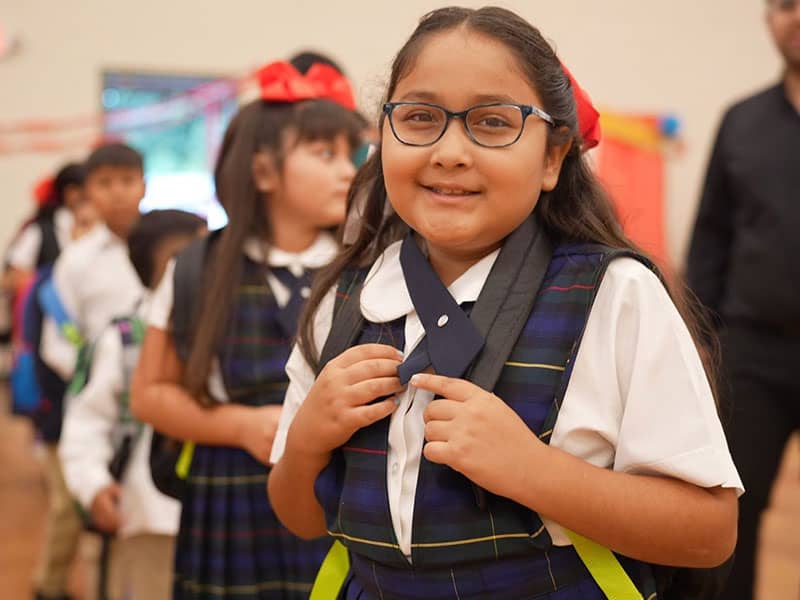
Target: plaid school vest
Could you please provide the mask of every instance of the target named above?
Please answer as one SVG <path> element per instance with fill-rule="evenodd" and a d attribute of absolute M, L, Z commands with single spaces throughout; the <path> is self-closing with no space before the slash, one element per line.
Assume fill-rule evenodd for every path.
<path fill-rule="evenodd" d="M 268 404 L 282 404 L 288 382 L 284 369 L 291 349 L 292 341 L 285 336 L 278 325 L 277 318 L 280 309 L 267 280 L 268 269 L 263 265 L 243 256 L 244 263 L 241 282 L 220 346 L 218 357 L 223 380 L 231 401 L 256 406 Z"/>
<path fill-rule="evenodd" d="M 544 557 L 553 572 L 576 569 L 588 576 L 572 547 L 555 547 L 538 514 L 510 500 L 478 490 L 470 480 L 446 466 L 431 463 L 422 456 L 415 500 L 410 554 L 416 578 L 426 569 L 433 571 L 469 565 L 498 563 L 523 564 L 526 556 L 535 562 Z M 572 365 L 597 287 L 607 266 L 610 247 L 571 245 L 561 245 L 555 250 L 528 321 L 505 364 L 494 393 L 505 401 L 542 440 L 548 443 L 571 373 Z M 410 567 L 398 544 L 391 521 L 386 483 L 389 417 L 359 431 L 335 454 L 316 482 L 315 491 L 324 509 L 330 534 L 344 543 L 352 553 L 354 567 L 364 560 L 394 569 Z M 367 323 L 355 344 L 382 343 L 404 348 L 404 318 L 388 323 Z M 649 565 L 625 558 L 625 567 L 638 580 L 649 579 Z"/>

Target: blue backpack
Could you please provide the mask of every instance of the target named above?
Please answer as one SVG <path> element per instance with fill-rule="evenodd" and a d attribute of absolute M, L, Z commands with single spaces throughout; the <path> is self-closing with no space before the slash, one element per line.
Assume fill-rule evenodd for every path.
<path fill-rule="evenodd" d="M 55 288 L 52 276 L 53 268 L 51 264 L 39 268 L 23 302 L 21 343 L 17 350 L 11 374 L 14 413 L 30 416 L 45 441 L 54 442 L 59 439 L 63 415 L 63 401 L 68 384 L 41 359 L 40 352 L 42 325 L 45 315 L 54 319 L 65 337 L 80 350 L 84 345 L 83 340 L 61 301 Z"/>

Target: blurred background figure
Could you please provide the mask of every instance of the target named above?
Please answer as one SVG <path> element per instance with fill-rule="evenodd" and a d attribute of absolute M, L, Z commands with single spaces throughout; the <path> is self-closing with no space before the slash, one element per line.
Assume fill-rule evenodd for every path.
<path fill-rule="evenodd" d="M 153 485 L 148 460 L 152 429 L 133 418 L 129 405 L 129 383 L 138 358 L 144 330 L 142 319 L 149 306 L 150 293 L 159 284 L 169 259 L 205 231 L 205 220 L 192 214 L 174 210 L 156 210 L 143 215 L 129 235 L 128 244 L 131 261 L 145 289 L 133 314 L 119 316 L 104 329 L 91 348 L 88 378 L 82 390 L 72 390 L 75 395 L 66 412 L 59 451 L 67 487 L 80 504 L 89 523 L 104 536 L 106 562 L 100 566 L 105 572 L 103 592 L 109 600 L 169 600 L 172 596 L 171 564 L 174 558 L 174 539 L 178 526 L 180 503 L 159 492 Z"/>
<path fill-rule="evenodd" d="M 59 437 L 65 404 L 68 400 L 67 386 L 76 374 L 86 378 L 88 348 L 114 316 L 131 313 L 143 288 L 129 259 L 125 239 L 139 217 L 138 207 L 144 193 L 143 162 L 140 154 L 124 144 L 112 143 L 100 146 L 92 152 L 86 162 L 85 187 L 87 199 L 102 222 L 92 227 L 89 232 L 67 246 L 52 268 L 52 276 L 40 282 L 37 298 L 41 298 L 41 335 L 38 353 L 48 378 L 48 394 L 54 407 L 53 418 L 57 421 Z M 76 554 L 82 526 L 72 496 L 65 483 L 55 437 L 46 445 L 46 454 L 50 503 L 48 536 L 44 543 L 43 566 L 37 579 L 38 600 L 65 598 L 68 573 Z M 86 557 L 91 583 L 87 586 L 93 590 L 103 586 L 93 580 L 101 575 L 93 566 L 98 561 L 94 551 Z M 91 222 L 90 212 L 80 218 Z"/>
<path fill-rule="evenodd" d="M 711 312 L 721 336 L 722 373 L 721 394 L 723 416 L 728 422 L 729 445 L 747 491 L 740 499 L 739 534 L 733 570 L 724 596 L 726 600 L 753 599 L 758 530 L 783 453 L 791 434 L 800 428 L 800 382 L 796 376 L 800 358 L 800 185 L 800 0 L 767 0 L 767 27 L 786 65 L 779 83 L 730 107 L 723 118 L 711 157 L 688 260 L 688 280 L 692 289 Z"/>

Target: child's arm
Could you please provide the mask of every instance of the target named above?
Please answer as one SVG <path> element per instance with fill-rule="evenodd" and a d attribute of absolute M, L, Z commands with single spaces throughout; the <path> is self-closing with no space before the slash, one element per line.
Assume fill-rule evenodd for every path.
<path fill-rule="evenodd" d="M 210 408 L 203 407 L 193 398 L 182 384 L 183 368 L 169 333 L 161 329 L 149 327 L 146 333 L 137 367 L 132 380 L 131 391 L 132 409 L 137 418 L 149 423 L 156 429 L 176 438 L 211 445 L 242 447 L 266 465 L 268 460 L 280 411 L 279 406 L 252 407 L 236 404 L 218 404 Z"/>
<path fill-rule="evenodd" d="M 419 375 L 418 385 L 451 399 L 431 402 L 426 417 L 427 456 L 445 462 L 493 492 L 510 497 L 552 520 L 625 554 L 648 561 L 697 567 L 718 564 L 729 556 L 735 542 L 737 513 L 736 490 L 742 487 L 729 453 L 708 381 L 690 334 L 659 280 L 636 260 L 625 258 L 611 262 L 596 295 L 549 446 L 542 444 L 504 402 L 466 382 Z"/>
<path fill-rule="evenodd" d="M 305 538 L 318 537 L 326 533 L 324 512 L 314 493 L 314 485 L 318 476 L 328 463 L 333 450 L 343 445 L 358 430 L 390 415 L 396 407 L 394 399 L 390 398 L 372 403 L 378 398 L 395 394 L 403 390 L 396 373 L 402 358 L 399 352 L 389 345 L 367 344 L 351 348 L 329 362 L 315 381 L 307 365 L 302 361 L 302 373 L 294 373 L 293 366 L 300 355 L 296 347 L 286 367 L 291 379 L 278 432 L 288 430 L 282 452 L 270 474 L 268 485 L 270 500 L 274 510 L 285 526 L 298 536 Z"/>
<path fill-rule="evenodd" d="M 627 556 L 648 562 L 693 567 L 709 567 L 719 565 L 732 553 L 736 539 L 737 503 L 735 490 L 719 488 L 705 489 L 672 478 L 635 475 L 603 469 L 541 442 L 511 408 L 497 397 L 464 380 L 419 374 L 412 379 L 412 384 L 445 398 L 431 403 L 425 413 L 426 457 L 433 462 L 447 464 L 490 492 L 507 497 L 574 531 Z"/>
<path fill-rule="evenodd" d="M 114 451 L 111 439 L 111 434 L 119 420 L 119 395 L 122 390 L 122 348 L 118 331 L 114 328 L 109 328 L 99 337 L 95 347 L 90 376 L 86 387 L 68 403 L 58 449 L 67 487 L 85 509 L 91 512 L 96 522 L 111 534 L 119 526 L 119 517 L 115 502 L 97 515 L 94 507 L 98 504 L 108 504 L 97 500 L 109 490 L 119 489 L 108 470 Z"/>

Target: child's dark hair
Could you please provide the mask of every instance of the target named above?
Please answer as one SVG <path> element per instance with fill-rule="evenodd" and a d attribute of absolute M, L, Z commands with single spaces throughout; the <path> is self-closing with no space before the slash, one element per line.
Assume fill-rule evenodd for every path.
<path fill-rule="evenodd" d="M 68 163 L 61 168 L 56 175 L 54 181 L 54 200 L 56 204 L 63 205 L 64 201 L 64 196 L 66 189 L 70 186 L 76 186 L 80 187 L 84 184 L 86 173 L 85 165 L 80 163 Z"/>
<path fill-rule="evenodd" d="M 535 210 L 543 226 L 555 243 L 563 240 L 598 243 L 615 248 L 627 248 L 639 251 L 623 232 L 607 195 L 590 169 L 582 154 L 576 106 L 570 81 L 553 49 L 535 27 L 511 11 L 496 7 L 474 8 L 449 7 L 432 11 L 423 17 L 416 29 L 394 59 L 385 100 L 391 99 L 400 80 L 408 74 L 426 43 L 437 34 L 462 28 L 500 42 L 516 57 L 519 68 L 541 98 L 542 108 L 554 118 L 557 126 L 550 129 L 550 145 L 559 145 L 571 141 L 572 145 L 563 163 L 557 186 L 550 192 L 542 193 Z M 313 366 L 317 366 L 317 351 L 313 336 L 313 315 L 328 290 L 335 285 L 344 269 L 369 266 L 387 246 L 403 237 L 409 228 L 396 214 L 384 219 L 384 208 L 388 200 L 384 181 L 380 146 L 357 174 L 351 187 L 348 204 L 352 205 L 354 198 L 366 199 L 357 237 L 352 245 L 343 249 L 334 261 L 317 275 L 315 285 L 300 324 L 299 340 L 305 358 Z M 699 311 L 688 308 L 682 289 L 671 289 L 673 299 L 684 317 L 696 340 L 700 339 Z M 707 352 L 699 348 L 711 380 L 712 367 Z M 380 122 L 382 132 L 384 114 Z"/>
<path fill-rule="evenodd" d="M 137 169 L 143 172 L 143 157 L 137 150 L 123 143 L 117 142 L 111 142 L 103 145 L 94 150 L 87 159 L 85 164 L 86 174 L 87 177 L 98 168 L 106 166 L 117 167 L 128 167 Z"/>
<path fill-rule="evenodd" d="M 184 211 L 168 209 L 170 210 L 154 210 L 142 215 L 129 234 L 127 241 L 130 259 L 143 285 L 149 288 L 154 285 L 153 276 L 155 272 L 154 253 L 162 243 L 172 238 L 180 236 L 193 237 L 206 225 L 206 221 L 197 215 Z"/>
<path fill-rule="evenodd" d="M 306 74 L 313 64 L 324 64 L 333 68 L 341 74 L 345 75 L 340 65 L 327 55 L 315 51 L 307 50 L 296 53 L 288 61 L 301 73 Z"/>
<path fill-rule="evenodd" d="M 281 170 L 288 142 L 297 143 L 319 140 L 332 141 L 343 133 L 354 150 L 360 143 L 361 125 L 353 113 L 333 102 L 326 100 L 312 100 L 296 103 L 272 103 L 256 100 L 242 108 L 233 118 L 224 136 L 214 175 L 217 195 L 228 216 L 229 222 L 216 241 L 204 272 L 203 293 L 199 299 L 199 308 L 186 367 L 185 386 L 197 397 L 204 390 L 208 371 L 238 288 L 241 276 L 242 256 L 245 240 L 251 236 L 263 241 L 265 248 L 271 240 L 266 198 L 256 189 L 252 174 L 252 161 L 256 152 L 267 152 L 274 161 L 276 169 Z"/>
<path fill-rule="evenodd" d="M 65 193 L 68 187 L 73 186 L 81 187 L 84 183 L 86 174 L 86 170 L 84 165 L 80 163 L 67 163 L 57 173 L 53 181 L 52 195 L 37 211 L 34 220 L 38 220 L 46 218 L 51 218 L 57 209 L 65 204 Z"/>

